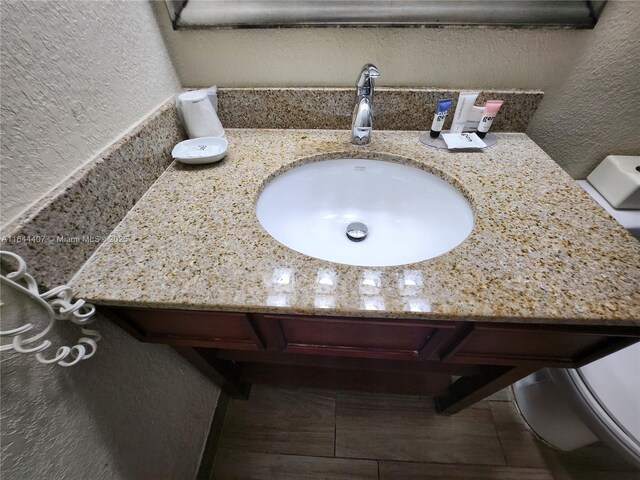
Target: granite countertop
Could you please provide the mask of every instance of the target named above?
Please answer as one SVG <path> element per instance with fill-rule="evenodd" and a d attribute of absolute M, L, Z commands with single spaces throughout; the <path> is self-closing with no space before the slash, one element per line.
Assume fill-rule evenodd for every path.
<path fill-rule="evenodd" d="M 76 295 L 98 305 L 210 310 L 410 318 L 431 318 L 477 321 L 575 324 L 640 325 L 640 244 L 624 230 L 524 133 L 498 134 L 498 144 L 481 152 L 453 153 L 424 147 L 418 140 L 419 132 L 374 131 L 371 145 L 356 148 L 348 143 L 348 132 L 331 130 L 274 130 L 228 129 L 229 153 L 223 162 L 198 167 L 172 163 L 72 280 Z M 476 217 L 474 230 L 462 244 L 442 256 L 409 265 L 386 267 L 362 267 L 343 265 L 308 257 L 281 245 L 262 228 L 255 215 L 255 201 L 266 181 L 309 156 L 333 157 L 337 152 L 360 158 L 393 159 L 411 163 L 439 175 L 461 188 L 474 207 Z"/>

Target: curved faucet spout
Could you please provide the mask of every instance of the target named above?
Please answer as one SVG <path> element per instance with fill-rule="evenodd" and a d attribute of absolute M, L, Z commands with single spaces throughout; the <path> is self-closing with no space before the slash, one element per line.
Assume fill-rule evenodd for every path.
<path fill-rule="evenodd" d="M 361 96 L 354 108 L 352 123 L 352 130 L 351 143 L 358 145 L 364 145 L 369 143 L 372 127 L 372 107 L 371 100 L 365 96 Z"/>
<path fill-rule="evenodd" d="M 372 129 L 374 81 L 380 74 L 379 70 L 372 64 L 365 64 L 362 68 L 356 83 L 355 102 L 352 121 L 351 143 L 358 145 L 364 145 L 369 143 Z"/>
<path fill-rule="evenodd" d="M 374 86 L 374 79 L 380 76 L 379 70 L 372 64 L 365 64 L 362 68 L 360 73 L 356 81 L 356 95 L 372 95 Z"/>

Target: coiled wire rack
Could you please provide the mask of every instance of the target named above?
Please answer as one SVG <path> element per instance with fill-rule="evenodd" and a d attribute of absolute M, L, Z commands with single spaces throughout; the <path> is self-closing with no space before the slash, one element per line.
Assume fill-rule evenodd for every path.
<path fill-rule="evenodd" d="M 65 284 L 40 294 L 36 281 L 27 271 L 26 262 L 17 254 L 6 251 L 0 251 L 0 259 L 10 258 L 17 263 L 17 269 L 6 274 L 2 273 L 0 279 L 2 283 L 8 285 L 32 299 L 48 312 L 49 319 L 48 323 L 42 331 L 36 333 L 36 325 L 32 323 L 26 323 L 18 327 L 7 330 L 0 330 L 0 340 L 10 339 L 10 342 L 0 341 L 0 352 L 13 351 L 23 354 L 34 354 L 37 361 L 43 364 L 49 364 L 56 363 L 61 366 L 66 367 L 72 366 L 93 356 L 97 350 L 97 343 L 102 337 L 98 331 L 85 327 L 94 321 L 95 307 L 81 299 L 73 300 L 73 294 L 71 288 Z M 46 357 L 44 353 L 52 346 L 52 342 L 45 338 L 51 331 L 58 320 L 67 320 L 80 326 L 82 336 L 78 339 L 75 345 L 69 346 L 65 345 L 59 347 L 53 356 Z"/>

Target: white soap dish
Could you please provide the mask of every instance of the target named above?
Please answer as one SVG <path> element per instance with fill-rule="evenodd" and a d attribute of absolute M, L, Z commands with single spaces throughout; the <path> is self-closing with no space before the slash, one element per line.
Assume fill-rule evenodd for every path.
<path fill-rule="evenodd" d="M 180 142 L 172 149 L 172 158 L 186 164 L 203 164 L 216 162 L 222 159 L 226 156 L 228 144 L 227 138 L 217 137 L 201 137 Z"/>

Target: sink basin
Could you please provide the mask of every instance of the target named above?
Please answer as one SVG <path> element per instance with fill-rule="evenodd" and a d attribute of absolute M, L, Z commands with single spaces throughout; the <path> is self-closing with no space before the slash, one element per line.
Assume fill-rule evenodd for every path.
<path fill-rule="evenodd" d="M 383 266 L 402 265 L 421 261 L 441 255 L 459 245 L 472 232 L 474 220 L 472 208 L 466 198 L 453 186 L 437 176 L 412 166 L 381 160 L 343 158 L 307 163 L 287 171 L 267 184 L 259 196 L 255 212 L 264 229 L 281 243 L 294 250 L 312 257 L 343 264 L 363 266 Z"/>

